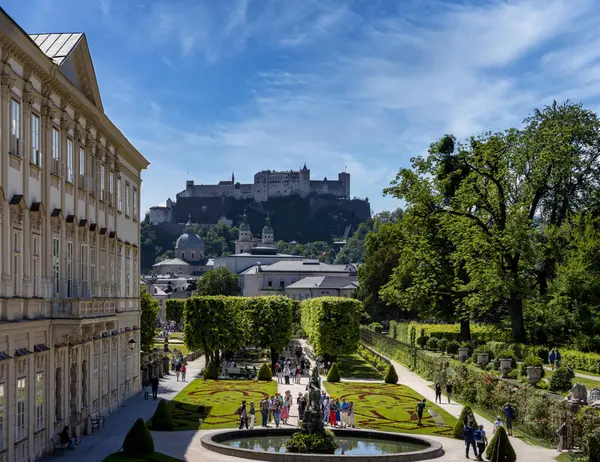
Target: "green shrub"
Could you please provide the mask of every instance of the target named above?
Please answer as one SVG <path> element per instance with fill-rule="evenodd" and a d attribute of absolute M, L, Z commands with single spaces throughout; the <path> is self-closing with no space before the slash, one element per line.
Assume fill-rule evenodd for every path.
<path fill-rule="evenodd" d="M 334 362 L 331 366 L 328 372 L 327 377 L 327 381 L 330 382 L 340 382 L 341 378 L 340 379 L 340 374 L 338 366 L 336 362 Z"/>
<path fill-rule="evenodd" d="M 524 377 L 527 375 L 527 366 L 541 367 L 541 378 L 545 377 L 545 370 L 543 367 L 543 363 L 541 359 L 537 356 L 531 355 L 524 359 L 522 363 L 520 363 L 520 375 Z"/>
<path fill-rule="evenodd" d="M 257 375 L 257 380 L 266 381 L 271 381 L 272 379 L 272 372 L 270 367 L 265 363 L 263 363 L 259 370 L 258 374 Z"/>
<path fill-rule="evenodd" d="M 596 429 L 596 430 L 590 433 L 584 438 L 583 443 L 582 449 L 584 454 L 588 457 L 588 462 L 600 462 L 600 429 Z"/>
<path fill-rule="evenodd" d="M 499 427 L 496 431 L 486 450 L 486 456 L 490 462 L 515 462 L 517 459 L 515 452 L 509 440 L 508 436 L 504 427 Z"/>
<path fill-rule="evenodd" d="M 396 321 L 392 320 L 389 323 L 389 325 L 388 336 L 395 339 L 396 337 L 396 331 L 397 333 L 396 327 L 398 323 Z"/>
<path fill-rule="evenodd" d="M 417 344 L 422 348 L 424 348 L 429 340 L 429 337 L 425 336 L 421 336 L 417 338 Z"/>
<path fill-rule="evenodd" d="M 173 421 L 169 410 L 167 401 L 165 399 L 161 399 L 159 402 L 151 421 L 152 431 L 173 431 Z"/>
<path fill-rule="evenodd" d="M 574 369 L 600 374 L 600 354 L 596 353 L 586 353 L 574 350 L 560 350 L 561 356 L 561 365 L 568 366 Z"/>
<path fill-rule="evenodd" d="M 327 430 L 322 433 L 305 434 L 301 432 L 294 433 L 290 439 L 286 443 L 286 447 L 289 453 L 318 454 L 333 454 L 338 446 L 335 442 L 333 431 Z"/>
<path fill-rule="evenodd" d="M 516 369 L 512 369 L 508 375 L 508 377 L 509 379 L 518 380 L 519 376 L 519 371 Z"/>
<path fill-rule="evenodd" d="M 394 366 L 390 364 L 386 375 L 384 381 L 387 384 L 397 384 L 398 380 L 398 377 L 396 372 Z"/>
<path fill-rule="evenodd" d="M 456 439 L 463 439 L 464 435 L 464 427 L 469 421 L 473 427 L 477 429 L 477 423 L 474 415 L 472 410 L 470 406 L 465 406 L 462 411 L 455 425 L 453 432 L 453 437 Z"/>
<path fill-rule="evenodd" d="M 433 337 L 432 337 L 428 339 L 426 346 L 429 349 L 434 351 L 438 350 L 439 346 L 439 341 L 437 338 Z"/>
<path fill-rule="evenodd" d="M 447 346 L 447 353 L 450 354 L 454 354 L 454 355 L 458 353 L 458 349 L 460 348 L 460 344 L 458 341 L 452 340 L 454 341 L 450 341 Z"/>
<path fill-rule="evenodd" d="M 383 326 L 378 322 L 373 322 L 368 326 L 369 328 L 370 329 L 378 333 L 381 333 L 383 330 Z"/>
<path fill-rule="evenodd" d="M 442 339 L 438 339 L 438 347 L 441 352 L 444 353 L 446 352 L 448 345 L 448 340 L 447 340 L 443 338 Z"/>
<path fill-rule="evenodd" d="M 143 419 L 138 418 L 125 437 L 123 444 L 123 451 L 129 456 L 135 457 L 136 456 L 144 456 L 154 454 L 154 442 L 151 434 Z"/>
<path fill-rule="evenodd" d="M 554 371 L 554 373 L 550 379 L 549 390 L 559 392 L 569 391 L 572 386 L 572 380 L 575 376 L 572 370 L 567 367 L 560 367 Z"/>
<path fill-rule="evenodd" d="M 215 364 L 211 361 L 209 361 L 203 373 L 203 376 L 204 380 L 215 380 L 218 378 L 217 371 Z"/>

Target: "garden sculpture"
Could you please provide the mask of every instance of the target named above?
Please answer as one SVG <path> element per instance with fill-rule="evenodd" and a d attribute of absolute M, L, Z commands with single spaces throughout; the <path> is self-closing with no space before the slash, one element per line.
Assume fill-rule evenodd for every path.
<path fill-rule="evenodd" d="M 571 389 L 567 397 L 568 400 L 573 403 L 587 403 L 587 391 L 586 386 L 580 383 L 575 383 Z"/>
<path fill-rule="evenodd" d="M 600 408 L 600 388 L 593 388 L 589 391 L 588 396 L 588 402 L 590 406 L 596 408 Z"/>

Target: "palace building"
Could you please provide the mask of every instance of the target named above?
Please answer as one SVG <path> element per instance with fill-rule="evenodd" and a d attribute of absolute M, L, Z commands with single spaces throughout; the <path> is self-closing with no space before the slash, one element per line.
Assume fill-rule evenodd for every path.
<path fill-rule="evenodd" d="M 92 416 L 110 413 L 140 388 L 139 220 L 141 172 L 149 163 L 105 115 L 85 34 L 80 33 L 28 35 L 0 8 L 0 258 L 1 262 L 0 297 L 0 462 L 33 461 L 53 446 L 51 441 L 66 425 L 80 435 Z"/>

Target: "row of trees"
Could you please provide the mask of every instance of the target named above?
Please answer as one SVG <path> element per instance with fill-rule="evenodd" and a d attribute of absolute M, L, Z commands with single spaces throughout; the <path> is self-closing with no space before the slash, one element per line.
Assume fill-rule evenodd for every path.
<path fill-rule="evenodd" d="M 452 135 L 446 135 L 432 144 L 426 157 L 413 157 L 411 168 L 402 169 L 386 193 L 405 202 L 406 207 L 401 219 L 380 226 L 366 237 L 365 265 L 359 271 L 361 286 L 359 295 L 373 316 L 395 318 L 398 310 L 409 311 L 424 318 L 461 322 L 463 339 L 469 337 L 469 321 L 509 324 L 515 342 L 560 343 L 570 341 L 583 349 L 600 349 L 600 302 L 600 222 L 598 216 L 600 209 L 600 122 L 596 114 L 577 104 L 566 102 L 537 110 L 525 120 L 522 128 L 475 136 L 460 144 Z"/>

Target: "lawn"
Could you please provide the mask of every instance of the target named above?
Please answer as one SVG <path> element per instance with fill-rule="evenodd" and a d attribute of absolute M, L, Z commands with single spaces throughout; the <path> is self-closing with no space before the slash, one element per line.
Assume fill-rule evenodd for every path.
<path fill-rule="evenodd" d="M 415 412 L 417 403 L 424 398 L 410 388 L 403 385 L 395 385 L 376 383 L 368 383 L 348 382 L 334 383 L 324 382 L 325 387 L 329 395 L 340 398 L 344 397 L 348 400 L 354 402 L 356 427 L 366 429 L 452 437 L 452 431 L 457 419 L 433 403 L 428 402 L 422 426 L 418 426 L 416 420 L 411 420 L 411 413 Z"/>
<path fill-rule="evenodd" d="M 122 452 L 118 452 L 112 454 L 106 458 L 105 458 L 103 462 L 184 462 L 179 459 L 175 458 L 159 453 L 155 453 L 149 456 L 141 457 L 131 457 Z"/>
<path fill-rule="evenodd" d="M 600 376 L 598 380 L 593 380 L 585 378 L 579 377 L 575 377 L 571 380 L 573 384 L 578 383 L 585 385 L 588 391 L 593 388 L 600 388 Z M 550 380 L 554 372 L 550 370 L 545 370 L 545 379 Z"/>
<path fill-rule="evenodd" d="M 177 350 L 182 352 L 183 355 L 187 355 L 189 352 L 188 348 L 183 344 L 175 343 L 169 343 L 169 350 L 172 352 L 177 349 Z M 164 348 L 164 344 L 162 343 L 155 343 L 153 346 L 158 349 L 163 350 Z"/>
<path fill-rule="evenodd" d="M 344 378 L 377 379 L 383 379 L 383 377 L 379 371 L 357 354 L 350 354 L 346 355 L 338 355 L 337 360 L 340 376 Z"/>
<path fill-rule="evenodd" d="M 258 414 L 259 403 L 263 396 L 271 396 L 277 392 L 277 384 L 274 380 L 269 382 L 238 380 L 210 380 L 196 379 L 184 388 L 169 404 L 169 408 L 176 430 L 218 429 L 223 428 L 236 428 L 239 424 L 239 418 L 235 413 L 240 405 L 242 400 L 246 400 L 248 404 L 254 402 Z M 212 408 L 200 427 L 199 420 L 201 416 L 198 406 L 204 406 Z M 149 428 L 152 422 L 148 422 Z"/>

